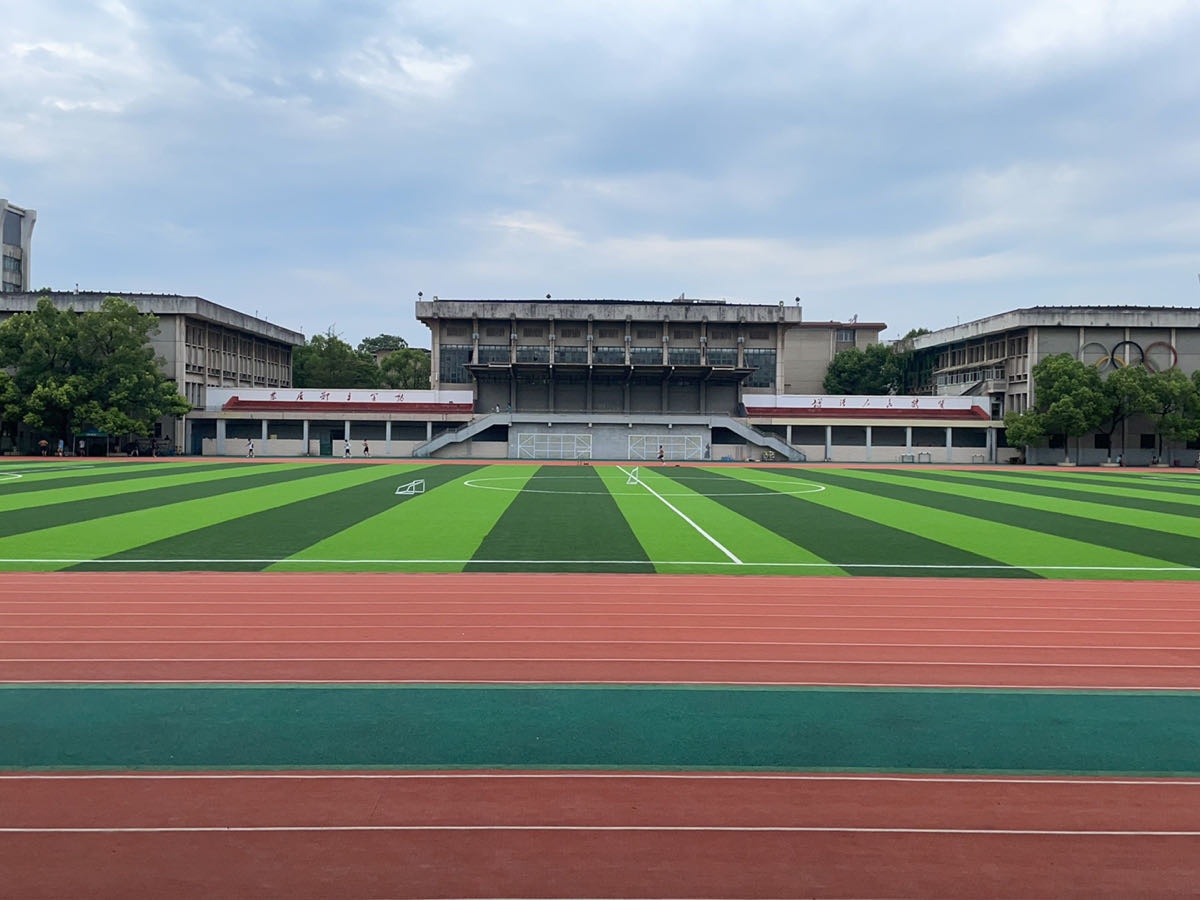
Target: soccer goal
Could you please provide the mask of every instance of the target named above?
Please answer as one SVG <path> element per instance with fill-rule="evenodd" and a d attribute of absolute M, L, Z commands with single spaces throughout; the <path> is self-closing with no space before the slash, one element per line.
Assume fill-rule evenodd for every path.
<path fill-rule="evenodd" d="M 396 488 L 395 495 L 406 495 L 423 494 L 425 491 L 425 480 L 415 480 Z"/>

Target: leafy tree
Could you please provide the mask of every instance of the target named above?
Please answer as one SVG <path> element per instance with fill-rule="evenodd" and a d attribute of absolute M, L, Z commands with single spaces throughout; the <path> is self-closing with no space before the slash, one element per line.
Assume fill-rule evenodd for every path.
<path fill-rule="evenodd" d="M 1109 456 L 1111 460 L 1112 436 L 1131 417 L 1149 411 L 1151 402 L 1151 374 L 1142 365 L 1119 368 L 1103 380 L 1103 390 L 1107 403 L 1106 415 L 1101 426 L 1101 432 L 1108 435 Z M 1121 455 L 1125 453 L 1124 439 L 1122 435 Z"/>
<path fill-rule="evenodd" d="M 155 421 L 163 416 L 181 416 L 191 408 L 172 381 L 163 375 L 149 345 L 150 334 L 158 327 L 156 317 L 139 313 L 134 305 L 115 297 L 106 297 L 97 311 L 78 314 L 70 309 L 60 309 L 44 296 L 33 311 L 13 316 L 0 325 L 0 365 L 9 371 L 0 382 L 0 404 L 8 418 L 18 420 L 38 432 L 63 437 L 88 426 L 112 434 L 148 435 Z"/>
<path fill-rule="evenodd" d="M 830 363 L 823 381 L 823 387 L 827 394 L 871 395 L 899 393 L 902 387 L 902 371 L 899 358 L 889 345 L 882 344 L 872 344 L 863 349 L 855 347 L 838 352 Z"/>
<path fill-rule="evenodd" d="M 293 382 L 296 387 L 363 388 L 379 387 L 380 372 L 371 353 L 352 348 L 330 329 L 326 334 L 314 335 L 308 343 L 293 350 Z"/>
<path fill-rule="evenodd" d="M 391 353 L 379 363 L 383 385 L 390 388 L 425 389 L 430 388 L 430 377 L 431 363 L 430 354 L 424 350 L 412 348 L 404 348 Z"/>
<path fill-rule="evenodd" d="M 1007 438 L 1011 446 L 1031 446 L 1047 435 L 1062 435 L 1066 449 L 1069 437 L 1077 437 L 1097 429 L 1110 409 L 1099 373 L 1095 369 L 1067 354 L 1048 356 L 1032 368 L 1035 391 L 1035 402 L 1033 408 L 1023 413 L 1009 413 L 1005 418 Z"/>
<path fill-rule="evenodd" d="M 1194 381 L 1177 368 L 1172 368 L 1162 372 L 1154 373 L 1149 380 L 1149 398 L 1146 410 L 1155 423 L 1155 430 L 1158 437 L 1158 454 L 1161 459 L 1164 454 L 1164 442 L 1178 442 L 1190 440 L 1200 434 L 1200 423 L 1196 420 L 1200 412 L 1200 389 Z"/>
<path fill-rule="evenodd" d="M 360 352 L 365 352 L 373 356 L 381 352 L 391 352 L 407 348 L 408 344 L 402 337 L 386 334 L 381 334 L 374 337 L 364 338 L 358 345 L 356 349 Z"/>

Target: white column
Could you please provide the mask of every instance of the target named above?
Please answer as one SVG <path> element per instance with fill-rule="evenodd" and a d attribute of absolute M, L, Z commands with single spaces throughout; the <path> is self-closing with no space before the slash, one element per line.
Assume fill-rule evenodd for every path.
<path fill-rule="evenodd" d="M 945 426 L 945 437 L 946 459 L 947 462 L 952 462 L 953 443 L 952 442 L 952 426 Z"/>
<path fill-rule="evenodd" d="M 222 419 L 217 419 L 216 424 L 216 454 L 219 456 L 225 454 L 226 434 L 226 420 Z"/>
<path fill-rule="evenodd" d="M 268 440 L 268 427 L 269 423 L 267 419 L 264 418 L 261 423 L 261 441 L 264 442 Z"/>
<path fill-rule="evenodd" d="M 865 457 L 869 462 L 872 458 L 872 426 L 868 424 L 865 428 Z"/>
<path fill-rule="evenodd" d="M 390 419 L 385 422 L 385 439 L 384 456 L 392 456 L 392 448 L 391 444 L 392 440 L 392 422 Z"/>
<path fill-rule="evenodd" d="M 832 459 L 832 426 L 828 425 L 825 428 L 825 460 L 828 461 Z"/>
<path fill-rule="evenodd" d="M 302 442 L 303 446 L 301 454 L 306 456 L 310 454 L 309 435 L 309 420 L 305 419 L 302 423 Z"/>

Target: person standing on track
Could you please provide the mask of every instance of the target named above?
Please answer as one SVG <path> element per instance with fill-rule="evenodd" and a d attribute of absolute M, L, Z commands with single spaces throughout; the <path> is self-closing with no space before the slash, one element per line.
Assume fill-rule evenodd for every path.
<path fill-rule="evenodd" d="M 255 451 L 253 439 L 249 439 L 247 446 L 247 458 L 254 458 L 255 454 Z"/>
<path fill-rule="evenodd" d="M 344 443 L 344 458 L 350 458 L 352 454 L 351 449 L 351 445 L 349 439 L 347 438 Z"/>
<path fill-rule="evenodd" d="M 365 458 L 369 458 L 370 454 L 368 442 L 364 439 L 362 448 L 363 450 L 363 455 Z"/>

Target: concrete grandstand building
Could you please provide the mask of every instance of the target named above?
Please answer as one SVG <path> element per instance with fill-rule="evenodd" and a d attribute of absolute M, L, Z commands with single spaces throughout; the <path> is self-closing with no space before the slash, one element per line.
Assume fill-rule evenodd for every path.
<path fill-rule="evenodd" d="M 33 229 L 36 222 L 36 211 L 15 206 L 5 199 L 0 199 L 0 247 L 2 251 L 2 267 L 0 271 L 0 293 L 15 293 L 30 290 L 31 242 Z"/>

